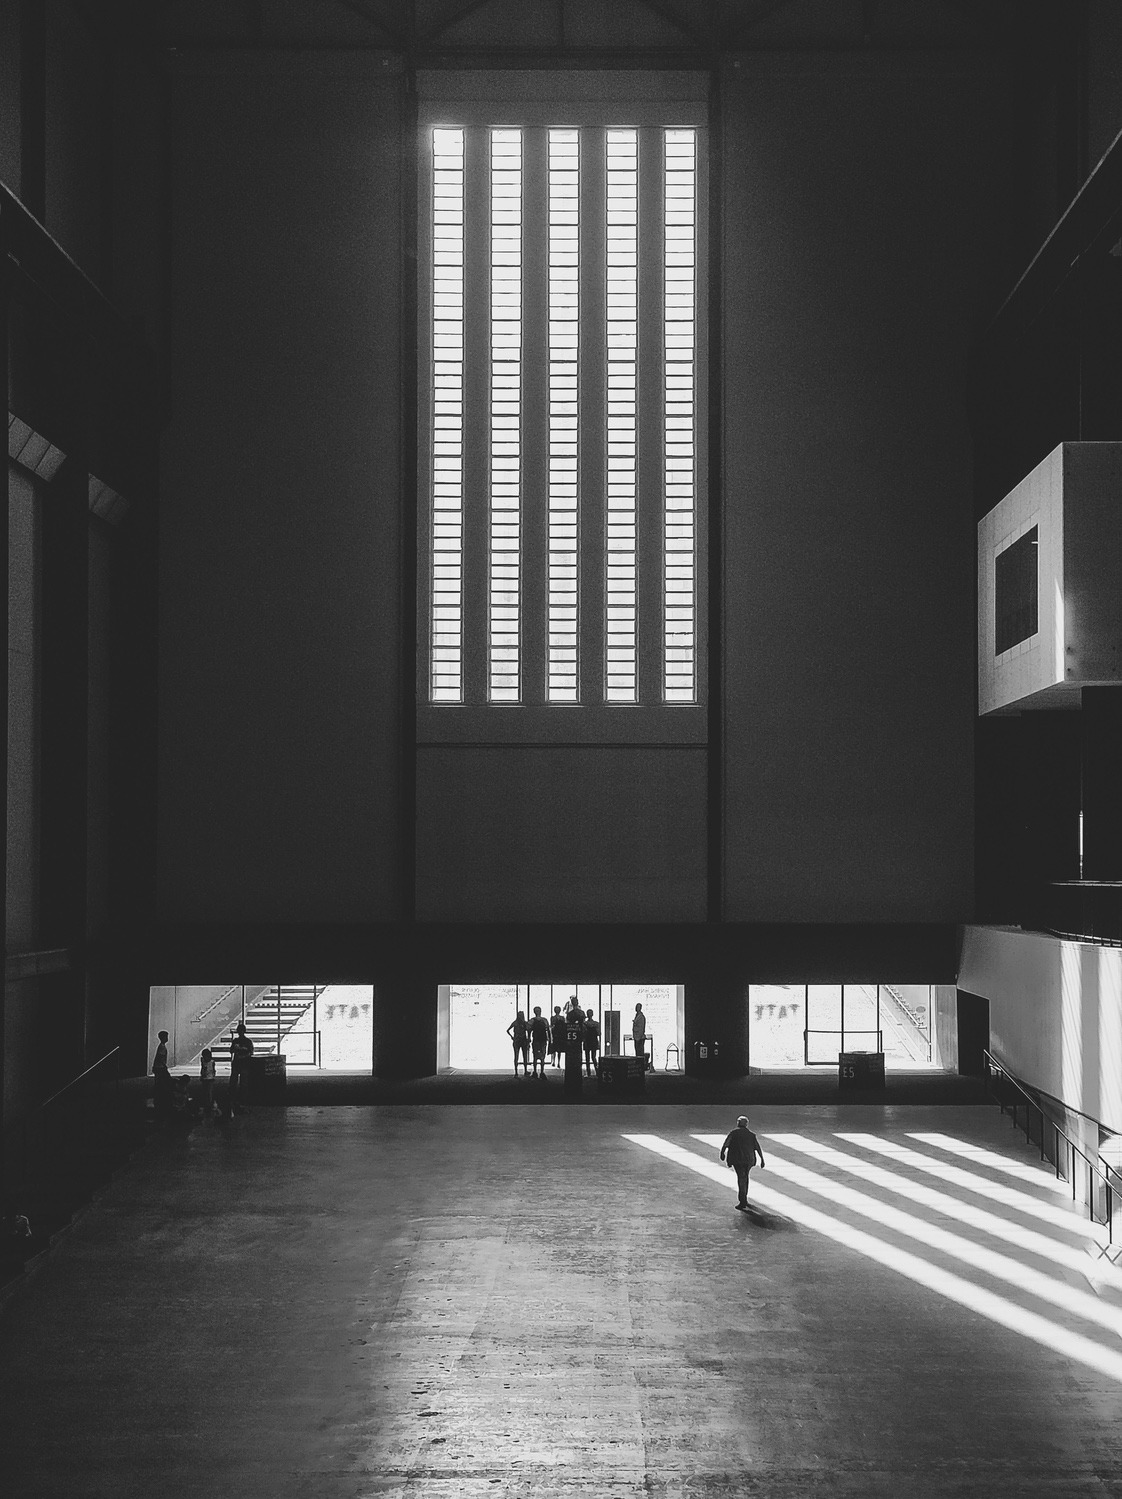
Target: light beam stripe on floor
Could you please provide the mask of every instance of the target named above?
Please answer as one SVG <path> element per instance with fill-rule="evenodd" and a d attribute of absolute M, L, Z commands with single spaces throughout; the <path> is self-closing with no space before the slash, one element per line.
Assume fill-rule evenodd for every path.
<path fill-rule="evenodd" d="M 959 1140 L 939 1132 L 906 1132 L 908 1138 L 958 1156 L 1069 1199 L 1071 1195 L 1070 1183 L 1056 1176 L 1053 1168 L 1042 1162 L 1039 1167 L 1023 1162 L 1015 1161 L 997 1152 Z"/>
<path fill-rule="evenodd" d="M 1122 1309 L 1102 1302 L 1094 1295 L 1054 1279 L 1044 1273 L 914 1215 L 773 1154 L 767 1169 L 812 1193 L 964 1263 L 981 1272 L 1122 1337 Z M 707 1144 L 715 1140 L 718 1150 L 724 1137 L 706 1137 Z"/>
<path fill-rule="evenodd" d="M 1079 1333 L 1075 1333 L 925 1260 L 771 1188 L 758 1184 L 753 1186 L 753 1198 L 762 1205 L 849 1248 L 952 1301 L 1016 1333 L 1122 1383 L 1122 1356 Z M 626 1140 L 708 1179 L 728 1190 L 737 1188 L 734 1176 L 726 1169 L 656 1136 L 624 1134 Z"/>
<path fill-rule="evenodd" d="M 869 1134 L 853 1132 L 835 1132 L 836 1138 L 890 1158 L 900 1163 L 1025 1214 L 1058 1227 L 1075 1236 L 1088 1239 L 1100 1245 L 1105 1241 L 1101 1227 L 1056 1204 L 1041 1201 L 1027 1193 L 925 1155 L 920 1152 Z"/>
<path fill-rule="evenodd" d="M 765 1137 L 769 1145 L 777 1144 L 809 1156 L 829 1166 L 986 1233 L 1017 1248 L 1083 1275 L 1090 1267 L 1086 1249 L 1068 1244 L 960 1200 L 947 1193 L 911 1181 L 877 1165 L 794 1133 L 773 1133 Z M 723 1136 L 694 1134 L 692 1138 L 719 1149 Z"/>

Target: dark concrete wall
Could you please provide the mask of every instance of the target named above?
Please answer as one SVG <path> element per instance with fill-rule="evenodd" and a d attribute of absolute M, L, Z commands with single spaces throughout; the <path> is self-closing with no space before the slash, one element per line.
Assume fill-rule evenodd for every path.
<path fill-rule="evenodd" d="M 778 921 L 958 920 L 971 914 L 973 589 L 970 453 L 962 391 L 969 336 L 1001 281 L 995 264 L 1010 145 L 1009 104 L 991 73 L 967 65 L 856 57 L 745 65 L 727 78 L 726 263 L 726 854 L 729 919 Z M 395 914 L 397 425 L 397 80 L 372 64 L 305 58 L 291 63 L 201 60 L 181 69 L 176 86 L 175 403 L 164 455 L 161 863 L 162 912 L 168 920 L 363 920 Z M 422 752 L 418 870 L 421 914 L 440 919 L 695 919 L 702 914 L 703 780 L 698 769 L 654 829 L 627 810 L 639 787 L 630 764 L 616 796 L 601 754 L 582 752 L 550 768 L 547 804 L 532 816 L 542 751 Z M 598 808 L 573 864 L 564 836 Z M 669 765 L 658 764 L 643 782 L 672 797 Z"/>
<path fill-rule="evenodd" d="M 104 193 L 108 146 L 106 104 L 110 87 L 104 54 L 73 7 L 61 0 L 51 0 L 46 9 L 46 226 L 88 276 L 100 283 L 104 272 L 104 234 L 108 208 Z"/>
<path fill-rule="evenodd" d="M 1092 169 L 1122 129 L 1122 9 L 1112 0 L 1089 0 L 1087 10 L 1086 110 L 1087 166 Z"/>
<path fill-rule="evenodd" d="M 309 920 L 359 922 L 396 916 L 399 650 L 399 141 L 400 81 L 373 59 L 327 55 L 300 59 L 203 60 L 180 71 L 176 87 L 172 420 L 164 443 L 161 509 L 160 901 L 164 918 L 182 921 Z"/>
<path fill-rule="evenodd" d="M 727 912 L 735 920 L 961 920 L 971 908 L 974 581 L 970 449 L 963 395 L 969 341 L 991 295 L 1011 136 L 1006 103 L 993 77 L 961 66 L 853 56 L 836 60 L 746 60 L 727 80 L 725 247 L 726 362 Z"/>
<path fill-rule="evenodd" d="M 421 919 L 461 921 L 700 921 L 705 919 L 705 750 L 651 746 L 601 747 L 469 747 L 425 748 L 419 756 L 418 913 Z"/>

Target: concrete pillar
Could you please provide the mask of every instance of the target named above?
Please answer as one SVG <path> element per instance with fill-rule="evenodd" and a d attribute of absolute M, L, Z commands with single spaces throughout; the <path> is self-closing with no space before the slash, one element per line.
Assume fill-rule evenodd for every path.
<path fill-rule="evenodd" d="M 1081 716 L 1083 851 L 1083 879 L 1122 879 L 1122 689 L 1121 687 L 1083 688 Z"/>
<path fill-rule="evenodd" d="M 740 974 L 713 968 L 685 985 L 685 1066 L 687 1071 L 701 1075 L 742 1076 L 748 1072 L 748 981 Z M 720 1045 L 717 1057 L 710 1049 L 709 1057 L 702 1063 L 695 1054 L 697 1042 Z"/>
<path fill-rule="evenodd" d="M 437 1032 L 438 986 L 420 981 L 410 975 L 381 976 L 375 981 L 374 1026 L 374 1075 L 387 1078 L 410 1078 L 433 1075 L 437 1069 Z"/>

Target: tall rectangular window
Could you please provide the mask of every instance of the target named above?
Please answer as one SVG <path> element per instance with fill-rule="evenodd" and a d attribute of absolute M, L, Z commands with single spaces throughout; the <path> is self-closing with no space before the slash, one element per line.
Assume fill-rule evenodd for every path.
<path fill-rule="evenodd" d="M 522 363 L 522 140 L 520 131 L 495 129 L 490 134 L 490 315 L 491 360 L 490 373 L 490 542 L 489 587 L 489 697 L 492 702 L 518 701 L 520 694 L 520 627 Z"/>
<path fill-rule="evenodd" d="M 700 281 L 703 177 L 699 129 L 684 125 L 488 124 L 431 128 L 431 290 L 428 472 L 429 526 L 428 700 L 434 704 L 639 707 L 685 706 L 700 702 L 698 630 L 701 383 L 703 286 Z"/>
<path fill-rule="evenodd" d="M 667 130 L 665 140 L 664 175 L 664 301 L 665 338 L 664 381 L 664 697 L 667 702 L 693 702 L 696 695 L 696 307 L 696 131 Z"/>
<path fill-rule="evenodd" d="M 606 131 L 605 192 L 606 429 L 607 439 L 605 583 L 605 700 L 632 703 L 637 700 L 637 578 L 636 555 L 637 499 L 638 215 L 638 132 L 634 129 Z"/>
<path fill-rule="evenodd" d="M 547 696 L 550 702 L 576 702 L 578 695 L 579 647 L 579 442 L 578 419 L 580 360 L 580 146 L 576 129 L 550 129 L 548 136 L 548 657 Z"/>
<path fill-rule="evenodd" d="M 464 254 L 464 132 L 461 128 L 433 130 L 432 268 L 432 416 L 431 695 L 433 702 L 463 701 L 463 510 Z"/>

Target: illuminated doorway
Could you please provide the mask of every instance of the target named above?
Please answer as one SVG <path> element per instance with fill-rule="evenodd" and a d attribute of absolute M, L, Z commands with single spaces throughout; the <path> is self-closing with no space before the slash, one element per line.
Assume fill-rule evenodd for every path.
<path fill-rule="evenodd" d="M 665 1068 L 669 1049 L 671 1067 L 676 1066 L 684 1045 L 684 986 L 671 984 L 612 984 L 556 982 L 536 984 L 447 984 L 438 988 L 438 1067 L 469 1071 L 511 1071 L 514 1053 L 508 1029 L 520 1009 L 529 1019 L 537 1007 L 547 1019 L 575 995 L 580 1008 L 600 1021 L 601 1055 L 634 1055 L 632 1025 L 636 1005 L 641 1005 L 646 1019 L 646 1049 L 657 1071 Z"/>
<path fill-rule="evenodd" d="M 373 1062 L 374 987 L 369 984 L 314 984 L 254 985 L 239 984 L 155 986 L 150 989 L 149 1058 L 154 1055 L 159 1031 L 168 1031 L 169 1070 L 198 1076 L 202 1049 L 211 1050 L 220 1077 L 228 1073 L 231 1043 L 236 1025 L 244 1024 L 257 1056 L 284 1055 L 287 1070 L 371 1073 Z"/>
<path fill-rule="evenodd" d="M 904 1071 L 941 1067 L 936 1040 L 934 1014 L 939 986 L 880 983 L 842 984 L 754 984 L 749 986 L 749 1061 L 754 1069 L 768 1070 L 837 1065 L 840 1051 L 884 1052 L 886 1067 Z"/>

